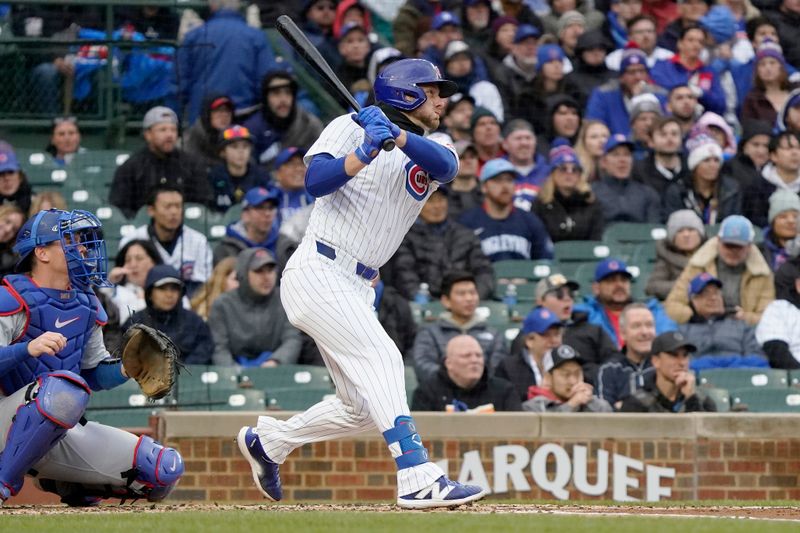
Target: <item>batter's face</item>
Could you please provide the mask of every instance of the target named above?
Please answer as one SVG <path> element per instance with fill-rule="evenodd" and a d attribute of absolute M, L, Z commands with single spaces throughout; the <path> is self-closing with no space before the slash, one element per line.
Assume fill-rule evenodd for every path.
<path fill-rule="evenodd" d="M 473 316 L 479 302 L 479 296 L 475 284 L 471 281 L 462 281 L 454 284 L 451 289 L 450 294 L 441 296 L 441 303 L 456 317 L 465 320 L 467 320 Z"/>
<path fill-rule="evenodd" d="M 272 292 L 275 286 L 277 278 L 276 270 L 274 265 L 264 265 L 260 269 L 248 271 L 248 282 L 253 292 L 262 296 L 267 296 Z"/>
<path fill-rule="evenodd" d="M 420 126 L 427 131 L 434 131 L 438 129 L 441 119 L 446 107 L 447 99 L 439 96 L 439 86 L 434 84 L 419 85 L 424 90 L 426 97 L 425 102 L 417 108 L 408 113 L 409 118 L 416 124 Z"/>
<path fill-rule="evenodd" d="M 182 222 L 183 212 L 183 198 L 180 193 L 173 191 L 166 191 L 158 194 L 156 198 L 153 206 L 148 206 L 148 215 L 153 218 L 154 225 L 168 231 L 173 231 L 178 229 Z"/>

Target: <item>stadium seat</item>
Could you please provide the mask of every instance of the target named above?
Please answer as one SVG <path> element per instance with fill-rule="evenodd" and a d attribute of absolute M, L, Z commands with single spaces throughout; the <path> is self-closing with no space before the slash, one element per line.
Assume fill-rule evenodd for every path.
<path fill-rule="evenodd" d="M 179 407 L 202 409 L 210 407 L 215 400 L 213 391 L 233 392 L 239 389 L 240 376 L 238 367 L 195 365 L 188 365 L 186 369 L 179 374 L 176 384 L 176 395 Z"/>
<path fill-rule="evenodd" d="M 515 284 L 517 302 L 535 302 L 535 293 L 536 283 L 525 283 L 523 284 Z M 494 295 L 496 300 L 503 300 L 507 293 L 509 283 L 498 283 L 495 287 Z"/>
<path fill-rule="evenodd" d="M 633 223 L 615 223 L 606 229 L 603 234 L 603 241 L 609 243 L 635 243 L 633 244 L 645 243 L 666 238 L 667 234 L 666 229 L 663 225 L 657 224 Z"/>
<path fill-rule="evenodd" d="M 249 368 L 242 368 L 241 375 L 241 384 L 249 383 L 253 388 L 270 392 L 277 390 L 305 388 L 333 388 L 333 384 L 327 369 L 323 366 L 301 365 L 280 365 L 276 367 L 266 368 L 255 367 Z"/>
<path fill-rule="evenodd" d="M 141 409 L 88 409 L 84 417 L 89 421 L 120 428 L 140 428 L 149 427 L 149 418 L 159 410 L 156 409 L 139 408 Z"/>
<path fill-rule="evenodd" d="M 609 244 L 597 241 L 586 241 L 575 240 L 571 241 L 559 241 L 554 244 L 554 254 L 559 263 L 576 262 L 594 262 L 612 255 L 612 249 Z"/>
<path fill-rule="evenodd" d="M 268 391 L 266 397 L 266 405 L 268 409 L 277 410 L 302 411 L 326 398 L 324 397 L 335 395 L 331 388 L 301 388 L 299 389 L 284 389 L 272 391 Z"/>
<path fill-rule="evenodd" d="M 730 390 L 731 405 L 734 410 L 746 410 L 752 412 L 770 412 L 793 413 L 800 413 L 800 392 L 792 388 L 782 389 L 759 387 L 747 387 L 743 388 L 735 389 Z"/>
<path fill-rule="evenodd" d="M 439 300 L 434 300 L 424 305 L 417 304 L 416 302 L 410 302 L 410 306 L 412 314 L 412 317 L 417 324 L 436 321 L 441 314 L 446 311 L 446 310 Z"/>
<path fill-rule="evenodd" d="M 636 244 L 631 257 L 630 264 L 641 266 L 645 264 L 655 264 L 657 257 L 655 243 L 651 242 L 643 243 Z"/>
<path fill-rule="evenodd" d="M 497 283 L 506 283 L 513 282 L 520 285 L 523 281 L 533 282 L 543 278 L 551 274 L 552 270 L 552 262 L 548 260 L 537 261 L 521 260 L 504 260 L 495 262 L 492 264 L 494 271 L 494 278 Z"/>
<path fill-rule="evenodd" d="M 727 390 L 719 388 L 703 388 L 702 392 L 714 401 L 718 412 L 729 412 L 731 408 L 730 394 Z"/>
<path fill-rule="evenodd" d="M 788 372 L 789 382 L 790 387 L 800 387 L 800 370 L 789 370 Z"/>
<path fill-rule="evenodd" d="M 242 207 L 241 202 L 232 206 L 225 211 L 224 215 L 222 220 L 224 225 L 228 225 L 236 222 L 240 219 L 242 211 Z"/>
<path fill-rule="evenodd" d="M 495 327 L 504 327 L 510 322 L 509 309 L 505 303 L 496 301 L 481 301 L 475 313 L 481 315 L 488 324 Z"/>
<path fill-rule="evenodd" d="M 786 370 L 762 368 L 755 369 L 724 368 L 700 371 L 700 384 L 704 386 L 731 390 L 749 387 L 764 389 L 785 389 L 788 385 L 788 376 Z"/>
<path fill-rule="evenodd" d="M 509 313 L 509 318 L 511 322 L 519 322 L 523 321 L 527 314 L 531 312 L 535 305 L 533 302 L 523 302 L 515 305 L 510 308 Z"/>
<path fill-rule="evenodd" d="M 128 220 L 118 208 L 109 204 L 104 204 L 94 211 L 103 226 L 104 234 L 107 238 L 116 239 L 120 239 L 130 234 L 135 228 L 132 222 Z"/>
<path fill-rule="evenodd" d="M 129 380 L 119 386 L 109 390 L 94 391 L 91 396 L 88 409 L 109 409 L 131 407 L 143 407 L 147 405 L 147 400 L 137 383 L 133 380 Z"/>
<path fill-rule="evenodd" d="M 253 389 L 240 389 L 233 391 L 213 391 L 212 396 L 211 409 L 213 411 L 258 410 L 256 411 L 264 411 L 266 403 L 266 397 L 264 391 Z"/>

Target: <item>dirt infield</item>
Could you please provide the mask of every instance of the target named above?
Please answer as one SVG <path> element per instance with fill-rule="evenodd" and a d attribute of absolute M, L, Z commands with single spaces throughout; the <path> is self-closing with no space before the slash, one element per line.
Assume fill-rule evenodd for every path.
<path fill-rule="evenodd" d="M 511 514 L 595 515 L 614 516 L 630 515 L 637 516 L 670 516 L 720 518 L 762 519 L 800 521 L 800 507 L 778 506 L 749 506 L 741 507 L 732 505 L 708 506 L 678 506 L 559 504 L 503 504 L 480 503 L 452 510 L 446 509 L 410 512 L 442 513 Z M 282 504 L 274 505 L 254 504 L 248 505 L 186 504 L 156 505 L 144 503 L 120 505 L 103 505 L 95 508 L 77 509 L 60 506 L 14 506 L 0 507 L 0 516 L 49 515 L 88 513 L 97 514 L 157 513 L 178 512 L 215 512 L 260 511 L 280 513 L 287 512 L 353 512 L 370 513 L 405 512 L 390 504 L 346 504 Z"/>

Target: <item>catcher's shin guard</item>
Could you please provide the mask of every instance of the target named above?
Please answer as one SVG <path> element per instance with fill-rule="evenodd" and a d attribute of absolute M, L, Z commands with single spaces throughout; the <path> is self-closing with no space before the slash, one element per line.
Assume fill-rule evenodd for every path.
<path fill-rule="evenodd" d="M 59 371 L 42 376 L 31 387 L 26 395 L 27 403 L 18 408 L 11 425 L 5 447 L 0 455 L 0 483 L 4 488 L 0 493 L 2 499 L 15 494 L 21 489 L 26 472 L 32 467 L 65 436 L 67 431 L 80 421 L 88 403 L 90 395 L 90 389 L 84 380 L 78 375 L 68 371 Z"/>
<path fill-rule="evenodd" d="M 137 444 L 134 453 L 133 465 L 136 473 L 136 478 L 130 485 L 130 489 L 142 496 L 146 496 L 148 501 L 155 502 L 163 500 L 177 484 L 184 471 L 184 464 L 182 458 L 177 450 L 163 446 L 148 436 L 142 436 Z"/>

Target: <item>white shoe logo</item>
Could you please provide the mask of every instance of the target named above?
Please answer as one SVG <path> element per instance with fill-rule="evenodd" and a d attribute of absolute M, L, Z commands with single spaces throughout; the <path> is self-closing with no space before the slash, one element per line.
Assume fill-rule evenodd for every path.
<path fill-rule="evenodd" d="M 72 323 L 78 320 L 79 320 L 80 317 L 75 317 L 73 318 L 63 322 L 61 322 L 60 318 L 57 318 L 55 322 L 55 326 L 58 330 L 59 329 Z"/>
<path fill-rule="evenodd" d="M 421 490 L 415 497 L 415 499 L 425 499 L 430 495 L 432 500 L 444 500 L 447 496 L 454 488 L 448 484 L 443 487 L 440 487 L 438 482 L 434 482 L 430 487 Z"/>

